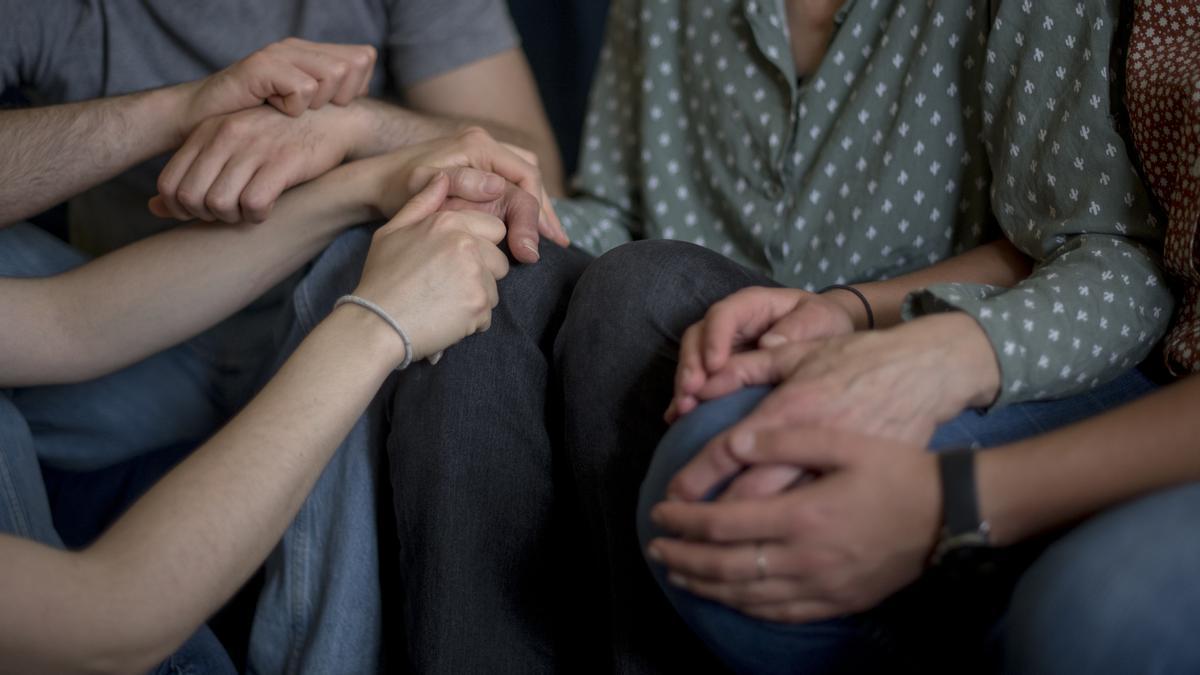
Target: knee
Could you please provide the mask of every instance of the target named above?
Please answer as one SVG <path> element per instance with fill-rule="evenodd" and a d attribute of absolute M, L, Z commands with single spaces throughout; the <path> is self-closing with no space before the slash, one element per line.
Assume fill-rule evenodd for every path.
<path fill-rule="evenodd" d="M 663 437 L 656 450 L 642 485 L 639 498 L 637 527 L 643 550 L 650 539 L 663 533 L 651 523 L 649 516 L 652 508 L 666 498 L 667 489 L 673 477 L 705 447 L 710 440 L 749 414 L 759 402 L 769 394 L 770 387 L 754 387 L 739 391 L 720 399 L 706 403 L 676 422 Z"/>
<path fill-rule="evenodd" d="M 1200 648 L 1190 631 L 1200 613 L 1200 592 L 1194 582 L 1196 569 L 1200 568 L 1200 541 L 1192 535 L 1200 510 L 1200 484 L 1159 493 L 1096 516 L 1052 545 L 1025 574 L 1015 592 L 1007 620 L 1006 671 L 1020 673 L 1090 672 L 1094 673 L 1155 672 L 1191 672 L 1200 667 Z"/>
<path fill-rule="evenodd" d="M 706 287 L 713 284 L 705 279 L 705 271 L 737 267 L 721 256 L 705 248 L 682 242 L 659 240 L 647 240 L 625 244 L 596 259 L 582 276 L 572 298 L 570 319 L 574 322 L 588 325 L 591 329 L 607 325 L 623 331 L 632 326 L 650 323 L 681 324 L 680 330 L 701 317 L 714 300 Z"/>

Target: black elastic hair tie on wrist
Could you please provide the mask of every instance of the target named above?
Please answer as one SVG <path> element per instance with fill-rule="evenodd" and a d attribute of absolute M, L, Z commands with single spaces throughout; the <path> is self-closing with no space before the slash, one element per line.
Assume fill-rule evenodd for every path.
<path fill-rule="evenodd" d="M 849 285 L 835 284 L 826 287 L 819 291 L 820 295 L 832 290 L 845 290 L 855 295 L 862 303 L 865 309 L 867 321 L 867 330 L 873 330 L 875 327 L 875 320 L 872 308 L 867 298 L 861 291 L 854 287 Z"/>

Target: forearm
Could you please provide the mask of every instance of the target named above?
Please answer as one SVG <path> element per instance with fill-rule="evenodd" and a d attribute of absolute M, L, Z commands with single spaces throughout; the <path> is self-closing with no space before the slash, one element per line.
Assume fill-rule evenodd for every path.
<path fill-rule="evenodd" d="M 980 453 L 977 461 L 981 515 L 991 524 L 993 541 L 1002 546 L 1076 521 L 1102 509 L 1154 490 L 1200 479 L 1200 417 L 1190 413 L 1200 407 L 1200 377 L 1193 377 L 1110 413 L 1033 439 Z"/>
<path fill-rule="evenodd" d="M 252 574 L 282 535 L 334 451 L 404 353 L 400 341 L 379 318 L 353 307 L 342 307 L 318 325 L 259 396 L 224 429 L 159 482 L 90 548 L 74 555 L 27 542 L 0 539 L 7 572 L 0 580 L 0 592 L 6 599 L 0 615 L 0 670 L 35 672 L 96 668 L 143 671 L 170 654 Z"/>
<path fill-rule="evenodd" d="M 182 140 L 181 120 L 185 117 L 187 90 L 185 85 L 106 99 L 39 108 L 0 111 L 0 148 L 4 148 L 4 159 L 0 164 L 0 226 L 8 225 L 38 213 L 120 173 L 128 168 L 177 146 Z"/>
<path fill-rule="evenodd" d="M 872 307 L 876 327 L 884 328 L 901 323 L 901 311 L 906 297 L 912 292 L 932 285 L 944 283 L 968 283 L 1007 287 L 1014 286 L 1030 274 L 1033 262 L 1018 250 L 1006 239 L 1001 239 L 947 259 L 929 267 L 888 280 L 855 284 L 856 288 L 866 296 Z M 865 328 L 867 321 L 864 307 L 857 298 L 845 292 L 833 292 L 830 297 L 834 298 L 850 312 L 858 329 Z"/>
<path fill-rule="evenodd" d="M 529 150 L 537 155 L 547 190 L 552 196 L 562 196 L 562 172 L 557 145 L 551 135 L 519 130 L 487 118 L 464 116 L 438 116 L 419 112 L 378 99 L 360 99 L 349 107 L 349 114 L 364 116 L 369 131 L 364 142 L 351 150 L 350 159 L 361 159 L 391 152 L 408 146 L 454 135 L 470 127 L 476 126 L 484 128 L 497 140 Z"/>
<path fill-rule="evenodd" d="M 0 311 L 23 320 L 0 329 L 0 353 L 21 354 L 23 358 L 0 361 L 0 383 L 11 387 L 85 380 L 119 369 L 202 332 L 247 304 L 310 260 L 344 227 L 373 217 L 360 192 L 366 188 L 356 165 L 348 165 L 285 195 L 268 221 L 259 225 L 191 224 L 145 239 L 57 277 L 32 280 L 2 280 L 6 291 L 0 299 Z"/>

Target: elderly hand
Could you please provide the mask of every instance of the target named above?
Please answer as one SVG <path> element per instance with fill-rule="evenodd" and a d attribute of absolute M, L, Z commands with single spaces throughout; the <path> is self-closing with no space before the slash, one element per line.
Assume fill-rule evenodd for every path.
<path fill-rule="evenodd" d="M 450 198 L 442 208 L 453 211 L 477 211 L 500 218 L 508 228 L 507 239 L 511 253 L 520 262 L 537 263 L 539 236 L 566 247 L 569 241 L 545 192 L 535 156 L 522 149 L 496 141 L 484 129 L 475 127 L 453 136 L 407 147 L 391 154 L 363 161 L 379 168 L 374 173 L 376 199 L 373 203 L 386 218 L 435 175 L 443 172 L 451 178 Z"/>
<path fill-rule="evenodd" d="M 737 292 L 713 305 L 702 320 L 688 328 L 682 339 L 675 383 L 675 395 L 665 415 L 666 421 L 671 424 L 681 415 L 689 414 L 700 403 L 696 394 L 702 390 L 710 377 L 723 369 L 734 354 L 756 348 L 773 348 L 790 341 L 814 340 L 848 334 L 854 331 L 858 323 L 865 323 L 865 313 L 861 319 L 855 314 L 862 309 L 858 299 L 850 295 L 848 302 L 843 292 L 820 294 L 789 288 L 750 287 Z"/>
<path fill-rule="evenodd" d="M 701 400 L 717 398 L 749 385 L 779 384 L 750 415 L 712 440 L 702 451 L 702 456 L 713 456 L 715 461 L 695 463 L 679 473 L 669 488 L 674 496 L 687 500 L 699 500 L 714 486 L 734 476 L 739 464 L 719 461 L 748 436 L 769 429 L 813 428 L 838 429 L 926 446 L 937 424 L 950 419 L 966 407 L 990 404 L 998 391 L 1000 375 L 995 355 L 985 333 L 972 318 L 959 312 L 925 317 L 884 331 L 861 332 L 824 340 L 788 343 L 779 347 L 733 355 L 721 371 L 710 377 L 696 395 Z M 751 497 L 775 493 L 798 478 L 795 467 L 774 469 L 778 475 L 764 480 L 757 471 L 738 478 L 729 491 L 732 496 Z M 724 466 L 724 470 L 714 474 L 711 469 Z"/>
<path fill-rule="evenodd" d="M 766 429 L 746 434 L 725 453 L 703 453 L 682 471 L 710 475 L 762 465 L 797 466 L 816 477 L 781 494 L 764 499 L 708 502 L 667 501 L 655 506 L 650 517 L 659 527 L 679 537 L 659 537 L 648 543 L 647 557 L 667 567 L 669 583 L 763 620 L 794 623 L 817 621 L 866 610 L 919 577 L 934 547 L 941 520 L 941 497 L 935 457 L 917 445 L 870 438 L 837 431 L 798 427 Z"/>

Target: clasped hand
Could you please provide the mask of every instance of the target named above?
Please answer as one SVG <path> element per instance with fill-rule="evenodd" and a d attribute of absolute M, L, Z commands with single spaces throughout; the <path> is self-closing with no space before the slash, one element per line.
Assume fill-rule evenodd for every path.
<path fill-rule="evenodd" d="M 749 416 L 712 440 L 669 484 L 668 501 L 656 506 L 651 516 L 660 527 L 678 536 L 655 539 L 646 553 L 667 566 L 672 583 L 765 620 L 800 622 L 828 618 L 867 609 L 917 577 L 929 555 L 940 520 L 940 497 L 933 458 L 924 450 L 936 426 L 968 406 L 988 403 L 991 381 L 977 375 L 979 359 L 994 359 L 987 338 L 969 316 L 954 314 L 927 317 L 884 331 L 852 332 L 847 316 L 818 296 L 790 289 L 747 289 L 718 304 L 684 337 L 669 420 L 692 411 L 700 403 L 751 385 L 776 386 Z M 714 501 L 703 501 L 716 487 L 727 484 Z"/>
<path fill-rule="evenodd" d="M 342 107 L 367 91 L 376 55 L 371 47 L 320 44 L 290 39 L 268 46 L 222 72 L 187 86 L 190 100 L 186 140 L 159 175 L 157 196 L 150 201 L 150 210 L 159 217 L 232 223 L 265 221 L 282 192 L 327 173 L 344 162 L 371 156 L 371 123 L 364 112 Z M 371 204 L 380 217 L 390 218 L 439 171 L 450 177 L 449 198 L 442 207 L 451 210 L 476 210 L 501 218 L 509 228 L 509 247 L 517 261 L 537 262 L 539 236 L 566 247 L 569 242 L 545 191 L 536 154 L 495 140 L 484 129 L 472 127 L 450 137 L 401 148 L 377 166 L 390 179 Z"/>

